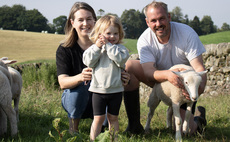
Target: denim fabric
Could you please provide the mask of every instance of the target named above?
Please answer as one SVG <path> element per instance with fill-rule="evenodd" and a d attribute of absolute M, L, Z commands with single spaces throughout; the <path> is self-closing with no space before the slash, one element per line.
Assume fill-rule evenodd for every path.
<path fill-rule="evenodd" d="M 64 109 L 68 114 L 68 117 L 71 118 L 75 119 L 78 118 L 91 118 L 93 117 L 92 108 L 92 94 L 88 91 L 89 85 L 91 83 L 89 83 L 86 85 L 83 84 L 85 83 L 81 83 L 80 85 L 72 89 L 65 89 L 62 95 L 62 105 Z"/>

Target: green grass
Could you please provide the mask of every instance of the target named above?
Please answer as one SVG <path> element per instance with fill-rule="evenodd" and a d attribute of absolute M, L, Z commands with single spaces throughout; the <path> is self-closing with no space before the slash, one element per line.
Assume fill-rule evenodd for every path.
<path fill-rule="evenodd" d="M 137 52 L 137 40 L 135 39 L 124 39 L 124 46 L 129 49 L 129 53 L 132 54 L 136 54 Z"/>
<path fill-rule="evenodd" d="M 55 140 L 49 136 L 49 130 L 55 137 L 59 137 L 57 131 L 53 128 L 52 121 L 56 118 L 61 118 L 60 129 L 61 131 L 68 130 L 68 120 L 66 112 L 63 109 L 61 105 L 61 98 L 62 90 L 57 89 L 51 90 L 45 87 L 44 83 L 39 83 L 37 82 L 26 88 L 23 88 L 21 96 L 20 105 L 20 123 L 18 124 L 19 134 L 19 138 L 12 138 L 8 135 L 0 140 L 4 141 L 25 142 L 31 141 L 32 142 L 52 142 Z M 230 141 L 230 118 L 229 120 L 230 112 L 230 106 L 228 105 L 230 100 L 230 95 L 225 94 L 220 95 L 216 97 L 200 97 L 198 104 L 205 107 L 207 111 L 207 124 L 205 135 L 203 136 L 183 137 L 183 141 L 187 142 L 191 142 L 196 141 L 196 142 L 205 141 L 213 142 L 224 141 Z M 166 113 L 167 107 L 165 104 L 161 103 L 156 110 L 153 118 L 151 122 L 151 133 L 147 134 L 137 135 L 138 136 L 123 134 L 122 132 L 126 129 L 127 125 L 127 118 L 123 102 L 122 104 L 119 116 L 119 123 L 120 127 L 119 138 L 119 142 L 127 141 L 132 142 L 150 142 L 155 141 L 166 142 L 174 141 L 174 134 L 166 129 Z M 80 133 L 77 138 L 77 140 L 81 138 L 83 142 L 89 141 L 89 137 L 90 127 L 92 120 L 90 119 L 86 119 L 81 121 L 80 126 Z M 141 100 L 141 122 L 144 127 L 147 117 L 148 109 L 146 104 L 147 100 Z M 67 134 L 66 134 L 63 141 L 68 139 L 73 137 Z"/>
<path fill-rule="evenodd" d="M 58 132 L 53 128 L 52 121 L 56 118 L 61 118 L 60 129 L 62 130 L 68 130 L 68 120 L 66 112 L 63 109 L 61 105 L 61 99 L 62 91 L 53 86 L 47 86 L 45 81 L 34 81 L 28 85 L 26 82 L 29 75 L 25 73 L 23 76 L 23 80 L 27 85 L 23 86 L 19 108 L 20 114 L 20 121 L 18 125 L 19 133 L 17 138 L 11 138 L 9 134 L 2 138 L 0 138 L 1 141 L 30 142 L 39 142 L 43 141 L 48 142 L 56 141 L 48 135 L 50 130 L 54 136 L 58 137 Z M 47 34 L 12 31 L 0 31 L 0 44 L 1 42 L 0 50 L 1 56 L 5 56 L 10 58 L 18 60 L 20 64 L 24 63 L 43 62 L 47 60 L 53 65 L 55 62 L 55 52 L 58 45 L 64 36 L 60 35 Z M 230 95 L 223 93 L 216 97 L 200 97 L 198 104 L 204 106 L 207 111 L 207 118 L 208 124 L 206 128 L 206 132 L 204 136 L 183 137 L 183 141 L 188 142 L 197 141 L 195 142 L 206 141 L 212 142 L 225 141 L 230 141 L 230 109 L 229 105 L 230 99 Z M 136 136 L 126 135 L 122 133 L 127 127 L 127 118 L 123 102 L 122 104 L 119 117 L 120 130 L 119 135 L 119 141 L 139 142 L 166 141 L 174 141 L 174 134 L 170 132 L 166 128 L 166 112 L 167 106 L 161 103 L 157 109 L 151 123 L 151 133 Z M 214 34 L 200 37 L 203 44 L 208 44 L 213 43 L 214 39 L 216 43 L 226 42 L 230 42 L 229 32 L 223 32 Z M 80 134 L 77 139 L 82 138 L 82 141 L 89 141 L 89 133 L 92 120 L 88 119 L 80 121 Z M 141 99 L 141 122 L 144 127 L 147 117 L 148 109 L 146 104 L 147 100 Z M 137 53 L 136 48 L 136 44 L 137 40 L 125 39 L 124 44 L 130 51 L 130 53 Z M 65 140 L 72 137 L 66 133 Z M 46 71 L 40 71 L 47 75 Z M 50 80 L 46 78 L 42 80 Z"/>
<path fill-rule="evenodd" d="M 230 31 L 226 31 L 224 32 L 220 32 L 212 34 L 201 36 L 200 37 L 201 42 L 206 45 L 207 44 L 215 44 L 227 42 L 230 42 Z"/>

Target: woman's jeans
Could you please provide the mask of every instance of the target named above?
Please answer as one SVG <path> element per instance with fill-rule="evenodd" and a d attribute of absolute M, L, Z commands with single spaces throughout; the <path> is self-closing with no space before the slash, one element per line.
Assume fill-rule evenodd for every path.
<path fill-rule="evenodd" d="M 92 93 L 88 91 L 89 86 L 90 82 L 86 85 L 84 85 L 84 82 L 78 86 L 72 89 L 65 89 L 62 95 L 62 105 L 65 111 L 68 113 L 68 117 L 71 118 L 75 119 L 79 118 L 83 119 L 84 118 L 93 118 L 92 103 Z"/>

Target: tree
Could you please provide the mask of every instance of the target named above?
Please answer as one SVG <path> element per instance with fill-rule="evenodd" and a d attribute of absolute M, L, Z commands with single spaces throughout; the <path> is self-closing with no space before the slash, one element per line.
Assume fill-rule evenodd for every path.
<path fill-rule="evenodd" d="M 182 23 L 183 19 L 184 21 L 183 17 L 183 13 L 181 12 L 181 8 L 177 6 L 171 11 L 173 12 L 170 12 L 171 16 L 171 20 L 173 21 Z"/>
<path fill-rule="evenodd" d="M 1 27 L 5 29 L 16 30 L 24 30 L 24 24 L 25 20 L 24 16 L 26 12 L 26 10 L 24 6 L 20 5 L 13 5 L 13 7 L 9 7 L 5 5 L 6 6 L 0 7 L 0 23 Z"/>
<path fill-rule="evenodd" d="M 214 26 L 213 22 L 210 16 L 204 16 L 201 21 L 201 26 L 202 32 L 204 35 L 216 32 L 216 30 Z"/>
<path fill-rule="evenodd" d="M 9 24 L 12 18 L 10 17 L 12 16 L 9 16 L 11 13 L 10 14 L 11 8 L 5 5 L 1 7 L 0 8 L 0 16 L 1 14 L 0 19 L 0 27 L 5 29 L 9 29 L 12 28 L 11 24 Z"/>
<path fill-rule="evenodd" d="M 221 31 L 226 31 L 230 30 L 230 25 L 226 23 L 223 23 L 222 28 L 221 26 Z"/>
<path fill-rule="evenodd" d="M 34 10 L 29 10 L 25 13 L 27 14 L 25 15 L 27 20 L 26 21 L 26 27 L 27 25 L 26 29 L 29 31 L 41 32 L 42 30 L 46 30 L 48 29 L 48 25 L 47 24 L 48 20 L 36 9 L 32 9 Z"/>
<path fill-rule="evenodd" d="M 189 21 L 187 13 L 184 17 L 184 20 L 183 18 L 182 23 L 189 25 Z"/>
<path fill-rule="evenodd" d="M 56 31 L 57 32 L 60 34 L 64 34 L 64 29 L 67 19 L 67 17 L 63 15 L 58 17 L 54 19 L 53 20 L 53 24 Z"/>
<path fill-rule="evenodd" d="M 202 35 L 202 30 L 201 30 L 199 17 L 195 16 L 191 22 L 189 23 L 189 27 L 190 26 L 195 30 L 198 35 Z"/>
<path fill-rule="evenodd" d="M 99 19 L 104 15 L 105 11 L 103 9 L 99 9 L 97 13 L 99 16 L 97 16 L 97 19 Z"/>
<path fill-rule="evenodd" d="M 145 17 L 143 13 L 142 11 L 142 13 L 137 10 L 137 11 L 134 9 L 129 9 L 131 10 L 126 10 L 122 13 L 121 17 L 121 21 L 126 34 L 126 38 L 130 38 L 134 39 L 138 38 L 141 34 L 147 27 L 147 26 L 145 22 Z"/>
<path fill-rule="evenodd" d="M 11 30 L 22 30 L 26 29 L 30 31 L 34 31 L 39 32 L 42 30 L 47 30 L 48 27 L 47 22 L 48 20 L 37 10 L 36 9 L 32 10 L 26 10 L 26 8 L 24 6 L 20 5 L 14 5 L 11 7 L 6 6 L 0 7 L 0 27 Z"/>

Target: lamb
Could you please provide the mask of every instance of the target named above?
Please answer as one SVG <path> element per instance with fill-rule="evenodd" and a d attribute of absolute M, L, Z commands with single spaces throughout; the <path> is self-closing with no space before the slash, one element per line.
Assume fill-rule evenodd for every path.
<path fill-rule="evenodd" d="M 8 78 L 11 78 L 11 76 L 9 72 L 5 66 L 1 66 L 1 64 L 3 64 L 1 60 L 0 61 L 0 109 L 0 120 L 1 118 L 0 125 L 0 135 L 4 134 L 7 130 L 7 122 L 6 115 L 9 119 L 9 120 L 11 128 L 11 136 L 15 136 L 16 135 L 18 131 L 17 124 L 16 113 L 14 109 L 12 107 L 12 99 L 11 84 L 11 80 Z"/>
<path fill-rule="evenodd" d="M 14 109 L 16 113 L 17 119 L 18 123 L 19 121 L 19 104 L 20 96 L 22 88 L 22 77 L 20 73 L 15 69 L 11 67 L 7 67 L 8 64 L 12 64 L 18 62 L 14 60 L 8 60 L 8 58 L 6 57 L 4 57 L 0 59 L 2 61 L 0 65 L 1 65 L 8 69 L 10 73 L 11 77 L 11 87 L 12 95 L 12 99 L 14 102 Z"/>
<path fill-rule="evenodd" d="M 148 104 L 149 110 L 147 121 L 145 127 L 145 132 L 149 132 L 150 126 L 150 122 L 153 116 L 155 110 L 158 105 L 159 105 L 160 101 L 163 101 L 167 106 L 168 104 L 169 108 L 167 112 L 167 126 L 168 128 L 172 128 L 172 110 L 174 115 L 176 128 L 176 133 L 175 137 L 176 141 L 182 141 L 181 134 L 181 128 L 182 120 L 180 114 L 180 106 L 185 103 L 187 103 L 187 108 L 183 125 L 183 133 L 188 134 L 189 130 L 189 119 L 191 115 L 191 110 L 193 103 L 193 102 L 197 101 L 198 97 L 199 97 L 198 92 L 198 88 L 202 80 L 201 75 L 205 74 L 208 71 L 199 72 L 195 72 L 191 66 L 183 65 L 184 64 L 180 64 L 174 66 L 170 68 L 170 70 L 178 68 L 183 68 L 187 70 L 180 72 L 173 72 L 176 74 L 182 78 L 183 78 L 183 83 L 186 89 L 190 96 L 191 101 L 187 100 L 182 94 L 182 90 L 173 85 L 168 81 L 167 81 L 160 83 L 156 83 L 153 88 L 149 98 Z"/>

